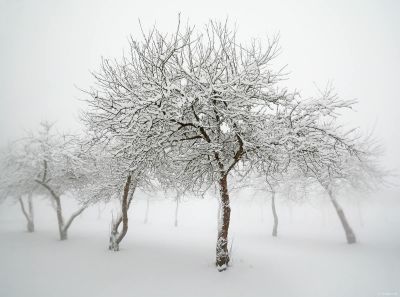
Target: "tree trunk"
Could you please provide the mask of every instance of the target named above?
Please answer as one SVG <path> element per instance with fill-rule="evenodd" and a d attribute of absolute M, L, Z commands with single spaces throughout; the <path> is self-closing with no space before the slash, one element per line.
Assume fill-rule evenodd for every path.
<path fill-rule="evenodd" d="M 28 231 L 30 232 L 34 232 L 35 229 L 34 224 L 34 214 L 32 198 L 32 194 L 29 194 L 28 199 L 28 208 L 30 217 L 30 221 L 28 223 Z"/>
<path fill-rule="evenodd" d="M 275 202 L 275 191 L 272 191 L 271 203 L 272 211 L 274 219 L 274 223 L 273 227 L 272 236 L 275 237 L 277 236 L 278 226 L 278 216 L 276 211 Z"/>
<path fill-rule="evenodd" d="M 60 240 L 64 240 L 68 239 L 68 230 L 72 223 L 75 218 L 77 217 L 86 209 L 87 205 L 85 205 L 72 214 L 66 224 L 64 223 L 64 219 L 62 213 L 62 209 L 60 197 L 54 191 L 48 184 L 44 182 L 39 180 L 34 180 L 41 185 L 49 191 L 53 200 L 51 200 L 55 202 L 55 208 L 57 216 L 58 225 Z"/>
<path fill-rule="evenodd" d="M 120 214 L 115 221 L 113 220 L 112 222 L 110 235 L 109 242 L 109 250 L 116 251 L 120 250 L 119 249 L 119 245 L 116 242 L 119 234 L 118 230 L 119 226 L 122 222 L 122 215 Z"/>
<path fill-rule="evenodd" d="M 87 205 L 85 205 L 72 214 L 66 224 L 64 225 L 63 226 L 62 230 L 65 238 L 63 239 L 67 239 L 68 232 L 69 228 L 76 217 L 78 217 L 87 207 Z"/>
<path fill-rule="evenodd" d="M 330 199 L 338 215 L 345 232 L 347 243 L 350 244 L 356 243 L 356 237 L 354 233 L 347 220 L 343 210 L 335 198 L 331 190 L 329 189 L 328 188 L 328 193 L 330 197 Z"/>
<path fill-rule="evenodd" d="M 175 216 L 175 220 L 174 225 L 176 227 L 178 227 L 178 217 L 179 205 L 180 201 L 180 197 L 177 193 L 176 200 Z"/>
<path fill-rule="evenodd" d="M 125 236 L 128 230 L 128 211 L 130 204 L 132 200 L 136 185 L 132 187 L 131 195 L 129 197 L 129 190 L 131 183 L 131 175 L 128 175 L 125 185 L 122 199 L 121 204 L 121 215 L 118 216 L 117 221 L 113 222 L 111 230 L 110 239 L 109 250 L 115 251 L 119 251 L 119 245 L 122 240 Z M 119 234 L 118 227 L 122 222 L 122 229 Z"/>
<path fill-rule="evenodd" d="M 34 232 L 35 227 L 34 226 L 34 220 L 33 207 L 32 196 L 33 195 L 29 194 L 28 199 L 28 211 L 26 210 L 22 197 L 18 199 L 21 207 L 21 209 L 27 221 L 27 231 L 31 233 Z"/>
<path fill-rule="evenodd" d="M 56 203 L 56 210 L 58 225 L 60 240 L 64 240 L 68 239 L 68 237 L 67 230 L 64 230 L 64 219 L 62 213 L 62 209 L 60 197 L 56 196 L 53 196 L 54 199 Z"/>
<path fill-rule="evenodd" d="M 219 271 L 223 271 L 227 269 L 230 260 L 229 256 L 228 245 L 228 235 L 230 219 L 230 214 L 231 212 L 229 195 L 228 188 L 227 176 L 225 175 L 219 180 L 220 194 L 220 208 L 218 222 L 218 236 L 216 248 L 216 265 Z"/>
<path fill-rule="evenodd" d="M 64 229 L 60 231 L 60 240 L 67 240 L 68 238 L 68 230 L 64 230 Z"/>
<path fill-rule="evenodd" d="M 148 196 L 147 199 L 146 209 L 145 213 L 144 224 L 147 224 L 148 222 L 149 210 L 150 200 Z"/>

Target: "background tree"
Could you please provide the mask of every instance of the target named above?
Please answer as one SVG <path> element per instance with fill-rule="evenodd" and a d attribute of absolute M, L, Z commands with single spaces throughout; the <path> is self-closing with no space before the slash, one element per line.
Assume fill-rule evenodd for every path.
<path fill-rule="evenodd" d="M 34 182 L 34 178 L 37 173 L 34 167 L 30 167 L 25 157 L 27 148 L 25 138 L 12 143 L 5 149 L 1 152 L 0 163 L 0 197 L 5 198 L 10 197 L 19 203 L 23 214 L 27 221 L 27 232 L 34 232 L 35 228 L 34 219 L 34 210 L 32 197 L 34 195 L 43 194 L 38 190 L 38 185 Z"/>
<path fill-rule="evenodd" d="M 346 181 L 353 183 L 370 180 L 367 176 L 371 177 L 370 173 L 374 172 L 371 156 L 375 155 L 354 129 L 346 129 L 338 123 L 338 118 L 342 109 L 351 109 L 355 102 L 339 99 L 330 87 L 321 93 L 321 97 L 295 102 L 290 109 L 287 118 L 296 133 L 301 136 L 301 142 L 296 144 L 291 141 L 285 147 L 290 163 L 291 169 L 300 172 L 303 176 L 314 178 L 327 192 L 340 220 L 343 227 L 349 244 L 356 242 L 356 237 L 334 193 L 335 183 Z"/>
<path fill-rule="evenodd" d="M 75 218 L 83 212 L 87 205 L 83 205 L 76 211 L 65 221 L 62 209 L 61 196 L 69 191 L 73 191 L 75 187 L 81 187 L 87 181 L 86 174 L 86 166 L 85 161 L 87 161 L 82 155 L 81 148 L 78 140 L 75 136 L 69 135 L 61 135 L 52 131 L 52 124 L 43 121 L 40 130 L 36 133 L 31 133 L 28 138 L 26 157 L 29 166 L 35 168 L 36 174 L 32 180 L 39 185 L 50 194 L 51 199 L 54 200 L 57 217 L 60 240 L 66 240 L 68 236 L 68 230 Z"/>
<path fill-rule="evenodd" d="M 157 145 L 153 145 L 145 127 L 138 123 L 128 129 L 126 125 L 128 120 L 123 113 L 116 112 L 114 107 L 109 106 L 106 100 L 96 95 L 92 100 L 88 100 L 90 108 L 82 113 L 82 120 L 86 127 L 86 151 L 92 155 L 95 160 L 94 166 L 91 167 L 90 186 L 83 189 L 83 195 L 90 204 L 100 201 L 108 201 L 112 199 L 118 199 L 121 207 L 111 223 L 111 230 L 109 240 L 109 250 L 118 251 L 120 243 L 126 235 L 128 230 L 128 211 L 137 188 L 144 190 L 153 189 L 153 181 L 152 172 L 157 169 L 157 165 L 160 161 L 161 155 Z M 112 99 L 112 106 L 118 106 L 123 100 L 116 97 Z M 122 129 L 127 129 L 121 134 L 117 133 Z"/>

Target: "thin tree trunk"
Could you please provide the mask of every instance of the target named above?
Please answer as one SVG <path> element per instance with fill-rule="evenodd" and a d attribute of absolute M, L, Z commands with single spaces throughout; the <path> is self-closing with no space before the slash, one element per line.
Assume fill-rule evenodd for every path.
<path fill-rule="evenodd" d="M 34 232 L 34 222 L 33 209 L 33 205 L 31 197 L 31 195 L 29 195 L 28 198 L 28 211 L 26 210 L 22 197 L 19 198 L 19 202 L 21 207 L 21 209 L 27 221 L 27 231 L 31 233 Z"/>
<path fill-rule="evenodd" d="M 63 231 L 67 234 L 68 230 L 75 218 L 77 218 L 87 207 L 87 205 L 85 205 L 72 214 L 67 222 L 63 227 Z"/>
<path fill-rule="evenodd" d="M 64 219 L 62 214 L 62 210 L 61 201 L 59 196 L 53 196 L 54 199 L 56 203 L 56 210 L 58 225 L 60 240 L 64 240 L 68 239 L 68 235 L 66 230 L 64 230 Z"/>
<path fill-rule="evenodd" d="M 150 200 L 148 196 L 147 199 L 146 209 L 145 213 L 144 224 L 147 224 L 148 222 L 149 212 Z"/>
<path fill-rule="evenodd" d="M 119 235 L 119 230 L 118 232 L 119 227 L 123 220 L 122 219 L 122 211 L 121 211 L 116 220 L 112 220 L 110 237 L 109 242 L 109 250 L 117 251 L 119 250 L 119 246 L 116 243 L 116 241 Z M 133 186 L 131 192 L 128 203 L 128 210 L 132 201 L 136 186 Z M 122 203 L 121 205 L 121 210 L 122 208 Z"/>
<path fill-rule="evenodd" d="M 335 198 L 331 190 L 329 189 L 328 188 L 328 193 L 331 201 L 338 215 L 346 235 L 347 243 L 350 244 L 356 243 L 356 237 L 354 233 L 347 220 L 343 210 Z"/>
<path fill-rule="evenodd" d="M 178 227 L 178 216 L 179 208 L 180 198 L 179 194 L 177 194 L 176 199 L 175 217 L 175 219 L 174 226 L 177 227 Z"/>
<path fill-rule="evenodd" d="M 218 221 L 218 236 L 216 248 L 216 265 L 219 271 L 223 271 L 227 269 L 230 260 L 228 248 L 228 233 L 229 229 L 231 208 L 230 207 L 230 200 L 229 196 L 228 187 L 227 176 L 225 175 L 219 180 L 220 194 L 220 211 Z"/>
<path fill-rule="evenodd" d="M 136 185 L 133 186 L 132 191 L 130 197 L 128 197 L 132 178 L 131 175 L 128 175 L 124 188 L 123 195 L 121 203 L 121 214 L 115 222 L 113 223 L 110 237 L 110 241 L 109 250 L 119 251 L 119 245 L 122 240 L 125 236 L 128 230 L 128 211 L 133 195 Z M 122 229 L 120 233 L 118 231 L 118 227 L 122 222 Z"/>
<path fill-rule="evenodd" d="M 272 236 L 276 237 L 277 236 L 278 228 L 278 216 L 276 211 L 275 200 L 275 191 L 272 191 L 271 202 L 271 206 L 274 219 L 274 223 L 273 227 Z"/>

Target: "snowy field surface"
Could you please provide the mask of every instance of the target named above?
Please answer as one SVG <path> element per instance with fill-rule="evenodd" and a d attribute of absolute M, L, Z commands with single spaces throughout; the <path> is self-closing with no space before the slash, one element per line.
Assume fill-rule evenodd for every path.
<path fill-rule="evenodd" d="M 269 200 L 233 197 L 230 237 L 232 263 L 228 270 L 221 273 L 217 271 L 213 263 L 215 255 L 217 199 L 200 199 L 181 202 L 179 210 L 179 226 L 174 228 L 175 203 L 171 200 L 151 199 L 147 224 L 144 223 L 146 200 L 144 195 L 138 195 L 131 208 L 128 234 L 121 244 L 121 252 L 110 252 L 107 248 L 112 206 L 98 205 L 91 207 L 72 224 L 67 241 L 58 241 L 56 216 L 47 199 L 35 199 L 36 233 L 25 233 L 25 220 L 18 206 L 8 201 L 0 205 L 0 297 L 26 297 L 135 296 L 139 297 L 156 296 L 180 297 L 291 296 L 341 297 L 400 296 L 400 209 L 397 197 L 371 198 L 361 203 L 347 203 L 343 205 L 360 243 L 347 245 L 339 220 L 330 204 L 320 201 L 304 204 L 277 201 L 280 222 L 278 239 L 271 236 L 272 218 L 270 211 Z M 74 207 L 65 202 L 65 213 L 71 213 Z"/>

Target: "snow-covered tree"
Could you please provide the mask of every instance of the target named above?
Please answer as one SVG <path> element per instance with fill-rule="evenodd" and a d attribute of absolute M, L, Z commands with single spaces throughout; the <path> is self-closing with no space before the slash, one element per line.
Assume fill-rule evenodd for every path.
<path fill-rule="evenodd" d="M 27 148 L 24 139 L 12 143 L 1 152 L 0 163 L 0 199 L 4 199 L 8 197 L 13 199 L 19 203 L 23 214 L 27 221 L 27 231 L 33 233 L 35 229 L 34 218 L 33 196 L 40 194 L 37 183 L 35 183 L 34 178 L 36 176 L 37 172 L 34 167 L 30 166 L 25 157 Z"/>
<path fill-rule="evenodd" d="M 321 93 L 322 97 L 295 102 L 292 106 L 287 118 L 294 130 L 300 137 L 298 143 L 290 141 L 285 147 L 288 156 L 290 169 L 305 177 L 313 178 L 326 190 L 342 224 L 349 244 L 356 242 L 356 237 L 344 213 L 335 196 L 335 190 L 345 183 L 354 185 L 362 183 L 366 185 L 375 179 L 376 182 L 385 173 L 378 168 L 374 160 L 377 155 L 367 141 L 363 140 L 354 129 L 346 129 L 341 125 L 337 123 L 341 110 L 352 108 L 354 102 L 339 99 L 332 89 L 328 88 Z"/>
<path fill-rule="evenodd" d="M 144 190 L 148 190 L 153 188 L 153 182 L 151 174 L 155 169 L 158 162 L 157 150 L 151 148 L 146 140 L 142 134 L 136 134 L 138 130 L 128 135 L 118 135 L 114 130 L 117 125 L 121 125 L 122 121 L 117 117 L 103 117 L 103 107 L 92 100 L 91 108 L 83 113 L 82 119 L 87 129 L 86 134 L 85 151 L 93 157 L 95 161 L 90 168 L 90 180 L 87 186 L 82 189 L 80 197 L 84 197 L 88 203 L 95 203 L 99 201 L 109 201 L 116 198 L 120 203 L 120 208 L 117 215 L 113 219 L 111 223 L 111 230 L 109 240 L 109 250 L 118 251 L 120 243 L 126 235 L 128 230 L 128 211 L 137 188 Z"/>
<path fill-rule="evenodd" d="M 40 131 L 28 134 L 27 141 L 25 159 L 30 168 L 34 168 L 35 174 L 32 178 L 33 181 L 49 194 L 54 204 L 57 217 L 60 240 L 65 240 L 68 236 L 68 230 L 75 218 L 79 216 L 86 208 L 86 204 L 83 205 L 66 220 L 63 214 L 61 199 L 63 195 L 73 191 L 74 189 L 79 188 L 87 182 L 86 173 L 86 160 L 82 155 L 78 139 L 72 135 L 62 135 L 53 131 L 53 125 L 47 122 L 42 122 Z"/>
<path fill-rule="evenodd" d="M 278 75 L 267 68 L 269 61 L 278 53 L 275 39 L 265 50 L 254 43 L 246 50 L 237 43 L 235 34 L 222 24 L 210 23 L 203 35 L 195 36 L 191 28 L 182 31 L 179 25 L 176 33 L 167 36 L 155 30 L 144 36 L 143 42 L 131 41 L 129 55 L 119 63 L 103 60 L 102 71 L 95 76 L 99 86 L 91 91 L 90 106 L 98 111 L 95 117 L 100 135 L 108 134 L 125 140 L 126 145 L 124 149 L 146 150 L 153 149 L 171 158 L 180 172 L 180 184 L 195 191 L 209 187 L 215 183 L 220 187 L 220 209 L 219 227 L 216 251 L 216 263 L 220 270 L 224 270 L 229 262 L 228 243 L 228 234 L 230 218 L 230 207 L 228 187 L 228 175 L 241 160 L 246 150 L 253 149 L 257 140 L 257 129 L 263 128 L 264 111 L 285 98 L 285 93 L 274 88 Z"/>
<path fill-rule="evenodd" d="M 236 31 L 230 29 L 227 23 L 210 22 L 203 31 L 196 33 L 192 27 L 183 28 L 179 25 L 173 34 L 165 34 L 154 28 L 140 40 L 131 39 L 128 54 L 119 61 L 105 59 L 99 72 L 94 74 L 97 83 L 89 92 L 89 109 L 85 115 L 97 138 L 107 142 L 118 141 L 118 147 L 114 155 L 130 154 L 131 162 L 151 165 L 158 162 L 163 176 L 183 191 L 201 193 L 213 186 L 219 187 L 220 204 L 216 250 L 216 264 L 219 270 L 225 270 L 229 263 L 228 238 L 231 210 L 230 205 L 229 178 L 234 171 L 250 172 L 247 168 L 270 157 L 275 160 L 282 154 L 291 155 L 295 152 L 314 154 L 324 157 L 324 146 L 336 146 L 351 154 L 356 153 L 351 138 L 342 137 L 336 122 L 325 123 L 324 119 L 336 114 L 338 110 L 351 106 L 352 102 L 343 101 L 326 94 L 317 99 L 303 100 L 298 93 L 291 93 L 277 86 L 282 77 L 281 71 L 275 71 L 270 62 L 280 52 L 276 38 L 264 44 L 255 40 L 248 44 L 241 44 L 236 36 Z M 316 146 L 313 142 L 322 142 L 323 146 Z M 286 157 L 289 163 L 292 157 Z"/>

